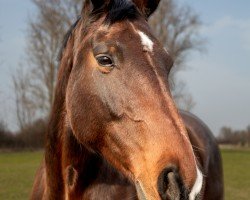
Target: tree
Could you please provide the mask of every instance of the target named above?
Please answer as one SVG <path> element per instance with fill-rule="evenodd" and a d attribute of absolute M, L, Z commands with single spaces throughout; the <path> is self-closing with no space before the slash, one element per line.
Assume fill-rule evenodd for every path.
<path fill-rule="evenodd" d="M 248 125 L 246 129 L 246 134 L 247 144 L 249 148 L 250 146 L 250 125 Z"/>
<path fill-rule="evenodd" d="M 234 134 L 233 130 L 229 127 L 222 127 L 219 134 L 219 140 L 223 141 L 223 143 L 230 143 L 234 142 L 232 140 Z"/>
<path fill-rule="evenodd" d="M 27 44 L 26 55 L 27 53 L 26 62 L 21 66 L 26 66 L 25 73 L 21 73 L 14 77 L 14 84 L 17 100 L 17 116 L 21 128 L 25 123 L 30 123 L 30 119 L 33 120 L 42 116 L 47 116 L 52 104 L 58 64 L 57 57 L 63 38 L 70 25 L 75 21 L 81 10 L 83 0 L 32 0 L 37 9 L 38 13 L 36 16 L 30 19 L 28 25 Z M 190 9 L 177 7 L 172 0 L 163 0 L 158 11 L 154 16 L 150 22 L 159 38 L 168 48 L 170 53 L 174 59 L 176 67 L 172 74 L 174 74 L 185 61 L 185 56 L 188 51 L 198 47 L 199 45 L 196 35 L 199 22 L 197 16 L 192 14 Z M 190 108 L 194 105 L 190 94 L 185 103 Z M 182 92 L 186 89 L 182 83 L 181 90 L 182 97 L 186 95 Z"/>
<path fill-rule="evenodd" d="M 30 18 L 28 24 L 27 37 L 26 62 L 22 64 L 17 72 L 13 77 L 13 81 L 16 98 L 16 104 L 17 118 L 21 129 L 26 125 L 32 122 L 34 119 L 47 116 L 52 104 L 58 66 L 57 57 L 65 34 L 70 26 L 77 18 L 80 13 L 82 0 L 36 0 L 32 0 L 37 9 L 38 13 L 35 17 Z"/>
<path fill-rule="evenodd" d="M 172 89 L 172 93 L 175 101 L 179 108 L 181 108 L 187 111 L 191 111 L 194 108 L 195 104 L 195 103 L 192 96 L 187 90 L 185 82 L 182 80 L 177 80 L 177 78 L 173 76 L 176 74 L 170 74 L 170 79 L 172 79 L 172 84 L 173 82 L 171 89 Z M 174 79 L 174 84 L 173 81 L 173 77 Z"/>
<path fill-rule="evenodd" d="M 220 131 L 220 133 L 218 137 L 218 141 L 221 143 L 225 144 L 229 144 L 245 146 L 250 146 L 250 125 L 244 130 L 233 130 L 229 127 L 222 127 Z"/>
<path fill-rule="evenodd" d="M 32 123 L 33 119 L 35 118 L 35 114 L 37 111 L 37 106 L 35 106 L 39 103 L 36 102 L 36 105 L 34 103 L 32 97 L 31 99 L 32 93 L 30 85 L 31 85 L 30 80 L 27 76 L 22 68 L 18 68 L 20 69 L 17 69 L 16 74 L 12 76 L 14 91 L 15 97 L 16 111 L 16 115 L 19 128 L 22 130 L 27 126 L 25 125 Z"/>
<path fill-rule="evenodd" d="M 5 123 L 6 122 L 0 121 L 0 133 L 8 132 L 7 131 L 7 127 Z"/>
<path fill-rule="evenodd" d="M 162 0 L 155 14 L 151 17 L 150 22 L 151 26 L 157 37 L 167 49 L 174 61 L 174 66 L 170 74 L 170 80 L 172 93 L 177 103 L 181 107 L 187 110 L 192 109 L 194 105 L 195 105 L 191 95 L 187 92 L 184 81 L 178 81 L 176 77 L 177 72 L 184 68 L 188 53 L 193 50 L 201 50 L 204 44 L 204 40 L 200 37 L 199 32 L 199 27 L 201 26 L 201 22 L 198 17 L 190 7 L 186 6 L 179 7 L 174 0 Z"/>
<path fill-rule="evenodd" d="M 57 60 L 57 56 L 64 36 L 70 26 L 77 18 L 80 13 L 80 9 L 82 0 L 62 0 L 58 1 L 52 0 L 33 0 L 33 2 L 36 6 L 38 10 L 38 14 L 36 18 L 30 19 L 28 33 L 28 46 L 27 50 L 28 60 L 29 63 L 32 67 L 30 75 L 32 80 L 36 81 L 31 82 L 30 86 L 33 90 L 33 96 L 35 100 L 40 99 L 44 100 L 37 106 L 47 114 L 50 109 L 52 104 L 58 65 Z"/>
<path fill-rule="evenodd" d="M 13 135 L 10 133 L 6 125 L 3 121 L 0 120 L 0 148 L 7 148 L 11 146 L 12 146 L 14 139 Z"/>

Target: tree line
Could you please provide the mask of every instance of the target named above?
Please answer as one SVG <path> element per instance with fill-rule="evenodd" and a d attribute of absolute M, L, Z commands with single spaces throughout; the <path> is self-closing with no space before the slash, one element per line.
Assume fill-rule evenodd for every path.
<path fill-rule="evenodd" d="M 248 125 L 245 129 L 241 130 L 233 130 L 232 128 L 228 127 L 222 127 L 218 136 L 217 139 L 220 144 L 225 144 L 241 146 L 246 147 L 250 147 L 250 125 Z"/>
<path fill-rule="evenodd" d="M 12 149 L 16 150 L 25 149 L 39 149 L 44 147 L 44 137 L 46 129 L 47 123 L 48 122 L 44 119 L 37 119 L 32 123 L 27 125 L 20 130 L 14 133 L 8 130 L 7 126 L 2 122 L 0 122 L 0 148 L 3 149 Z"/>
<path fill-rule="evenodd" d="M 12 133 L 3 122 L 0 121 L 0 148 L 3 149 L 39 149 L 44 147 L 44 137 L 47 125 L 47 120 L 41 118 L 36 120 L 32 123 L 27 125 L 21 130 L 16 133 Z M 231 128 L 226 126 L 222 127 L 216 139 L 219 144 L 224 145 L 231 145 L 245 147 L 250 147 L 250 125 L 245 128 L 246 129 L 240 130 L 234 130 Z"/>

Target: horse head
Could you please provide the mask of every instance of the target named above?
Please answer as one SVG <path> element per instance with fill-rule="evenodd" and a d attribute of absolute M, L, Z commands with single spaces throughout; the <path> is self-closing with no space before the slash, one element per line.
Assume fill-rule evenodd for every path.
<path fill-rule="evenodd" d="M 194 200 L 201 190 L 202 184 L 202 175 L 197 166 L 193 150 L 183 122 L 174 103 L 169 89 L 168 76 L 173 63 L 169 54 L 159 41 L 155 38 L 148 24 L 147 19 L 157 8 L 159 1 L 141 0 L 87 0 L 84 4 L 80 20 L 76 23 L 63 52 L 59 76 L 63 74 L 66 67 L 70 72 L 66 86 L 65 95 L 65 122 L 67 127 L 72 130 L 74 136 L 78 142 L 92 152 L 96 152 L 111 164 L 114 168 L 122 173 L 135 184 L 138 196 L 140 200 L 177 199 L 187 199 Z"/>

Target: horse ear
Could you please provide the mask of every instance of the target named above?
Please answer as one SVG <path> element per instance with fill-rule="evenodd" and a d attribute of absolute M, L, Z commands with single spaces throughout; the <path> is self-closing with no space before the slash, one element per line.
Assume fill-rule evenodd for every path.
<path fill-rule="evenodd" d="M 104 6 L 108 4 L 110 1 L 111 0 L 86 0 L 92 3 L 91 4 L 94 11 L 95 10 L 99 9 Z"/>
<path fill-rule="evenodd" d="M 109 0 L 85 0 L 83 4 L 82 14 L 84 15 L 88 15 L 100 9 L 106 5 L 111 1 Z"/>
<path fill-rule="evenodd" d="M 133 0 L 134 3 L 146 18 L 148 18 L 157 8 L 160 1 L 161 0 Z"/>

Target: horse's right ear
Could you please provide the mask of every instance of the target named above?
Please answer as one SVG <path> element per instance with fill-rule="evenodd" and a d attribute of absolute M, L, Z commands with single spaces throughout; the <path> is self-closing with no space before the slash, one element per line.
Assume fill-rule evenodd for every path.
<path fill-rule="evenodd" d="M 82 14 L 84 16 L 88 15 L 94 12 L 99 10 L 107 5 L 110 1 L 111 0 L 85 0 L 83 5 Z"/>
<path fill-rule="evenodd" d="M 161 0 L 132 0 L 137 7 L 146 18 L 149 18 L 152 13 L 154 13 L 154 12 L 157 8 Z"/>

